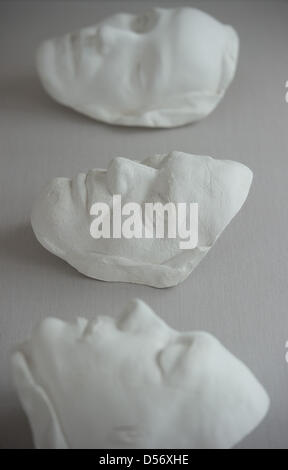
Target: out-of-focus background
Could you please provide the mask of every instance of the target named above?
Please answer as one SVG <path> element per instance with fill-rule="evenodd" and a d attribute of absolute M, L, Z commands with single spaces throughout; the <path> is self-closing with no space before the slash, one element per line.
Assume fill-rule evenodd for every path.
<path fill-rule="evenodd" d="M 210 331 L 249 366 L 266 388 L 271 398 L 271 408 L 265 421 L 237 447 L 242 448 L 288 448 L 288 365 L 285 361 L 285 344 L 288 339 L 287 289 L 287 255 L 288 107 L 285 84 L 288 79 L 288 3 L 284 1 L 246 1 L 230 0 L 155 2 L 145 1 L 32 1 L 0 2 L 0 306 L 0 448 L 32 448 L 32 440 L 28 424 L 12 386 L 9 368 L 9 356 L 14 346 L 28 337 L 34 324 L 45 316 L 54 315 L 70 321 L 80 314 L 90 318 L 103 313 L 117 315 L 131 297 L 139 297 L 148 303 L 171 325 L 182 330 L 201 329 Z M 162 290 L 136 285 L 107 283 L 85 278 L 64 262 L 44 250 L 35 239 L 29 221 L 32 203 L 42 186 L 53 177 L 75 175 L 78 171 L 96 167 L 106 167 L 110 159 L 116 156 L 126 156 L 138 159 L 157 153 L 164 153 L 174 149 L 243 162 L 254 171 L 254 182 L 245 206 L 227 228 L 209 254 L 187 280 L 178 287 Z M 240 35 L 240 60 L 235 79 L 222 102 L 210 116 L 197 124 L 169 130 L 156 130 L 110 126 L 94 121 L 61 106 L 51 100 L 42 89 L 35 70 L 34 61 L 36 46 L 45 38 L 95 23 L 107 15 L 121 10 L 139 12 L 159 3 L 163 6 L 191 5 L 201 8 L 225 23 L 232 24 Z"/>

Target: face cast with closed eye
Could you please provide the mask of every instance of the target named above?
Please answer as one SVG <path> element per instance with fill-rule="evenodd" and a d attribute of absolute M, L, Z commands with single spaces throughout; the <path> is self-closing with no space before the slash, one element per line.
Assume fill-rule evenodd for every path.
<path fill-rule="evenodd" d="M 226 226 L 242 206 L 248 194 L 253 174 L 245 165 L 227 160 L 217 160 L 210 157 L 193 155 L 175 151 L 165 155 L 156 155 L 141 162 L 119 157 L 111 161 L 107 170 L 94 169 L 87 173 L 81 173 L 72 179 L 68 178 L 56 178 L 46 187 L 35 203 L 31 217 L 32 227 L 37 238 L 43 246 L 54 254 L 61 257 L 85 275 L 102 280 L 141 283 L 159 287 L 166 287 L 178 284 L 188 276 L 207 253 Z M 175 238 L 169 238 L 167 232 L 163 238 L 106 238 L 94 239 L 90 234 L 90 227 L 94 217 L 90 215 L 90 208 L 96 202 L 106 203 L 113 215 L 113 195 L 120 195 L 123 203 L 138 203 L 143 207 L 145 203 L 198 203 L 199 218 L 198 245 L 193 249 L 181 249 L 179 244 L 181 240 L 177 233 Z"/>
<path fill-rule="evenodd" d="M 198 332 L 180 333 L 170 328 L 142 301 L 136 300 L 130 303 L 117 320 L 104 316 L 92 321 L 81 318 L 72 325 L 53 318 L 44 320 L 34 331 L 31 339 L 13 355 L 13 373 L 20 398 L 32 426 L 36 447 L 41 448 L 228 448 L 234 445 L 255 427 L 265 415 L 269 401 L 266 393 L 248 369 L 222 346 L 215 338 L 206 333 Z"/>
<path fill-rule="evenodd" d="M 174 9 L 154 8 L 140 15 L 122 13 L 114 15 L 91 27 L 87 27 L 62 37 L 45 41 L 40 47 L 37 56 L 38 71 L 44 86 L 50 95 L 60 102 L 90 116 L 110 123 L 167 127 L 184 124 L 200 119 L 212 111 L 222 97 L 234 75 L 237 62 L 238 48 L 238 38 L 233 28 L 222 24 L 207 14 L 196 9 L 187 7 Z"/>

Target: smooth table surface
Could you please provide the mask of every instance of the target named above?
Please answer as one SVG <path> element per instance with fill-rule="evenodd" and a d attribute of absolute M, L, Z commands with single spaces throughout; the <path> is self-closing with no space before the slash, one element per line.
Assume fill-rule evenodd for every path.
<path fill-rule="evenodd" d="M 42 89 L 34 68 L 35 48 L 42 39 L 94 23 L 110 13 L 122 10 L 141 11 L 151 2 L 80 2 L 0 3 L 0 231 L 1 266 L 0 293 L 0 448 L 32 448 L 32 441 L 28 424 L 12 386 L 9 368 L 9 355 L 14 346 L 28 337 L 34 324 L 45 316 L 54 315 L 70 321 L 80 314 L 90 318 L 98 314 L 117 315 L 131 297 L 139 297 L 152 306 L 172 326 L 181 330 L 204 329 L 216 335 L 227 347 L 250 367 L 266 388 L 271 398 L 271 408 L 265 421 L 237 447 L 242 448 L 288 448 L 288 365 L 285 361 L 285 344 L 288 339 L 287 285 L 287 236 L 288 136 L 288 105 L 285 101 L 285 83 L 288 78 L 288 2 L 235 2 L 213 1 L 192 2 L 222 21 L 234 25 L 240 36 L 240 61 L 235 80 L 221 104 L 209 117 L 197 124 L 169 130 L 154 130 L 108 126 L 84 117 L 53 102 Z M 246 204 L 224 232 L 214 247 L 188 279 L 177 287 L 161 290 L 139 285 L 101 282 L 84 277 L 71 267 L 42 248 L 33 235 L 29 220 L 32 203 L 42 186 L 53 177 L 75 175 L 78 171 L 95 167 L 106 168 L 110 159 L 116 156 L 128 156 L 139 159 L 156 154 L 175 150 L 241 161 L 254 171 L 254 181 Z"/>

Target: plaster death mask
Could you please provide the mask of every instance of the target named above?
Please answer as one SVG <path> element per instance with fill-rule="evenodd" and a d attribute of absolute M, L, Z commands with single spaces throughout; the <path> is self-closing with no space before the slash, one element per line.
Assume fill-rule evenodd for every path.
<path fill-rule="evenodd" d="M 227 225 L 239 210 L 247 197 L 252 179 L 252 172 L 243 164 L 227 160 L 217 160 L 207 156 L 198 156 L 174 151 L 166 155 L 157 155 L 140 162 L 120 157 L 113 159 L 106 170 L 93 169 L 86 173 L 80 173 L 72 179 L 63 177 L 52 180 L 39 196 L 34 205 L 31 218 L 33 230 L 40 243 L 51 252 L 65 260 L 83 274 L 96 279 L 137 283 L 158 287 L 173 286 L 186 279 L 212 246 Z M 157 203 L 163 207 L 167 204 L 179 207 L 184 204 L 187 209 L 186 226 L 190 226 L 188 210 L 191 204 L 198 204 L 198 237 L 196 246 L 190 249 L 184 248 L 180 230 L 173 239 L 166 228 L 162 237 L 156 238 L 156 229 L 151 238 L 145 236 L 144 228 L 147 224 L 147 220 L 132 217 L 135 205 L 146 213 L 146 207 Z M 100 233 L 99 239 L 91 236 L 92 221 L 96 219 L 91 215 L 92 207 L 95 203 L 105 204 L 110 211 L 109 228 L 116 212 L 115 197 L 121 198 L 121 206 L 130 212 L 135 231 L 130 235 L 118 237 L 112 230 L 106 235 Z M 130 223 L 130 217 L 123 217 L 125 224 Z M 153 218 L 153 229 L 157 221 Z"/>
<path fill-rule="evenodd" d="M 57 101 L 93 118 L 109 123 L 133 126 L 164 127 L 173 127 L 200 120 L 209 114 L 221 100 L 234 75 L 237 63 L 239 42 L 237 34 L 231 26 L 225 25 L 202 11 L 188 7 L 172 9 L 154 8 L 141 15 L 119 13 L 107 18 L 95 25 L 61 37 L 47 40 L 40 45 L 37 55 L 37 66 L 40 78 L 47 92 Z"/>
<path fill-rule="evenodd" d="M 23 345 L 13 354 L 12 361 L 13 374 L 20 399 L 31 424 L 36 448 L 72 448 L 231 448 L 254 429 L 264 417 L 269 406 L 269 399 L 265 391 L 246 366 L 235 357 L 214 337 L 207 333 L 197 331 L 181 333 L 171 328 L 140 300 L 133 300 L 117 319 L 102 315 L 92 322 L 82 317 L 70 324 L 55 318 L 47 318 L 36 327 L 29 341 Z"/>

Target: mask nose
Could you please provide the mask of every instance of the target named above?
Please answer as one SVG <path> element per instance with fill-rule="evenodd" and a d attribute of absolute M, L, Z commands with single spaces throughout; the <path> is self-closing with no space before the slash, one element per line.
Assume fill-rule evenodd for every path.
<path fill-rule="evenodd" d="M 121 33 L 123 34 L 122 30 L 120 29 L 115 28 L 109 25 L 106 25 L 102 24 L 97 27 L 96 31 L 96 35 L 99 46 L 101 53 L 106 54 L 108 53 L 119 40 L 119 36 Z"/>
<path fill-rule="evenodd" d="M 138 299 L 133 299 L 128 305 L 120 317 L 117 321 L 117 327 L 122 330 L 127 331 L 134 334 L 148 332 L 155 332 L 161 330 L 166 333 L 168 327 L 153 311 L 149 306 L 142 301 Z"/>
<path fill-rule="evenodd" d="M 133 202 L 143 201 L 148 188 L 155 177 L 157 172 L 155 169 L 147 166 L 135 161 L 120 157 L 113 159 L 108 168 L 107 175 L 107 182 L 108 188 L 111 194 L 119 194 L 123 195 L 130 193 L 133 198 Z"/>

